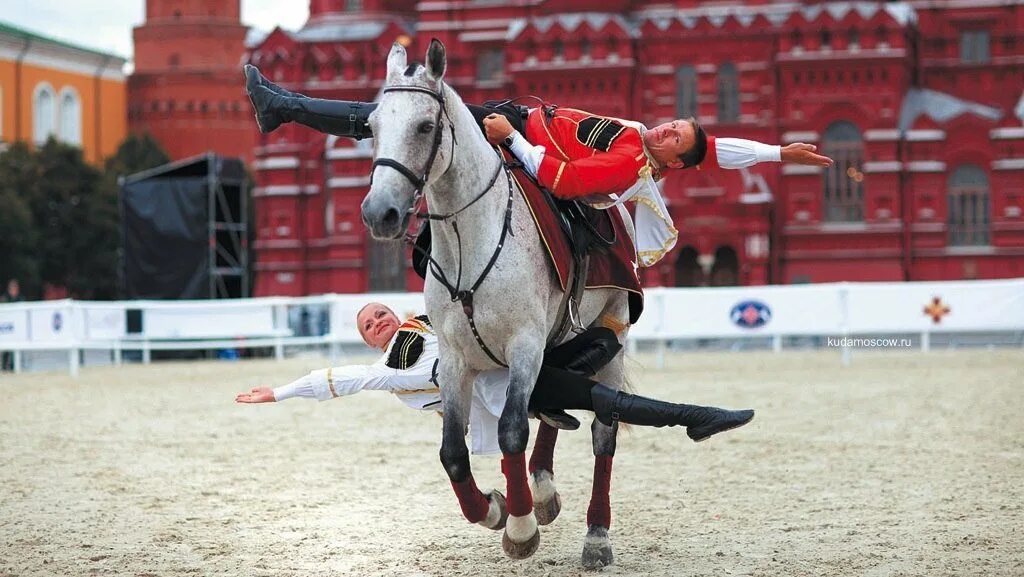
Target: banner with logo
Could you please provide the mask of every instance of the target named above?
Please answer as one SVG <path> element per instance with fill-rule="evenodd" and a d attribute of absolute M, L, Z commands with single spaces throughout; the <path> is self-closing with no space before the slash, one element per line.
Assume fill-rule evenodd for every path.
<path fill-rule="evenodd" d="M 69 300 L 61 301 L 48 301 L 32 307 L 29 316 L 31 338 L 32 342 L 67 342 L 75 340 L 75 319 L 73 315 L 73 303 Z"/>
<path fill-rule="evenodd" d="M 932 282 L 928 283 L 850 283 L 847 287 L 847 304 L 849 311 L 849 325 L 851 333 L 932 332 L 1024 330 L 1024 280 L 994 280 L 985 281 Z"/>
<path fill-rule="evenodd" d="M 29 310 L 24 308 L 6 307 L 0 309 L 0 343 L 7 342 L 21 342 L 29 340 L 28 324 Z"/>

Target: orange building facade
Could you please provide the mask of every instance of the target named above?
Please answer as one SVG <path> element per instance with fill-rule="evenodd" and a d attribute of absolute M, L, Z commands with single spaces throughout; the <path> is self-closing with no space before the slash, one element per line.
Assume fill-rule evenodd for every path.
<path fill-rule="evenodd" d="M 125 59 L 119 56 L 84 48 L 46 37 L 27 30 L 0 23 L 0 147 L 5 148 L 11 142 L 22 141 L 37 145 L 44 143 L 51 136 L 82 149 L 85 160 L 96 165 L 115 152 L 127 133 Z"/>

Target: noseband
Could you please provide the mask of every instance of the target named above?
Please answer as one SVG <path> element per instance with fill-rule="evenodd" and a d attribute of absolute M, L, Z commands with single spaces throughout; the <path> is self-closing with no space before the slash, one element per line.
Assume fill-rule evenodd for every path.
<path fill-rule="evenodd" d="M 371 172 L 371 187 L 374 172 L 379 165 L 395 169 L 409 180 L 415 188 L 414 198 L 407 213 L 427 221 L 451 222 L 458 242 L 458 271 L 455 284 L 451 282 L 435 259 L 430 254 L 426 254 L 430 270 L 435 279 L 443 285 L 449 293 L 452 302 L 460 302 L 474 336 L 478 344 L 491 361 L 503 367 L 508 367 L 491 350 L 482 339 L 475 324 L 473 296 L 495 264 L 508 235 L 512 234 L 511 227 L 512 205 L 514 194 L 514 187 L 510 168 L 499 154 L 499 164 L 493 175 L 480 193 L 460 209 L 444 214 L 416 211 L 423 195 L 425 186 L 443 139 L 442 116 L 448 116 L 448 123 L 452 136 L 452 163 L 456 143 L 454 125 L 446 109 L 443 83 L 437 91 L 413 86 L 399 86 L 383 88 L 383 93 L 394 92 L 417 92 L 429 94 L 440 104 L 435 118 L 432 148 L 421 176 L 396 160 L 388 158 L 378 158 L 373 161 Z M 503 228 L 496 247 L 489 261 L 475 282 L 469 289 L 461 289 L 462 271 L 462 260 L 461 239 L 455 217 L 480 200 L 494 185 L 504 169 L 508 183 L 508 196 L 504 218 Z M 408 235 L 404 240 L 413 246 L 414 251 L 425 252 L 416 245 L 414 237 Z"/>

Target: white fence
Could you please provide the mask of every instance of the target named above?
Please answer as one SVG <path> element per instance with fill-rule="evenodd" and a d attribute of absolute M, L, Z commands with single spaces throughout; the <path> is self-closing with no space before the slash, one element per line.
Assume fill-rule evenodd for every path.
<path fill-rule="evenodd" d="M 809 336 L 831 337 L 848 362 L 851 337 L 919 334 L 921 348 L 927 350 L 933 333 L 1010 333 L 1019 342 L 1024 329 L 1024 279 L 1005 280 L 914 283 L 853 283 L 689 289 L 659 288 L 647 290 L 644 315 L 630 333 L 631 342 L 655 342 L 661 360 L 668 342 L 701 339 L 727 339 L 770 338 L 774 350 L 781 350 L 784 337 Z M 271 348 L 283 359 L 285 346 L 328 346 L 334 358 L 341 345 L 362 343 L 355 325 L 355 314 L 366 302 L 379 301 L 391 306 L 401 317 L 423 313 L 422 295 L 415 293 L 383 293 L 289 298 L 283 297 L 209 301 L 138 301 L 96 302 L 65 300 L 0 305 L 0 350 L 13 353 L 15 370 L 22 368 L 22 354 L 27 351 L 66 351 L 71 374 L 77 374 L 82 350 L 110 350 L 115 364 L 121 362 L 123 351 L 141 351 L 142 362 L 150 362 L 151 351 Z"/>

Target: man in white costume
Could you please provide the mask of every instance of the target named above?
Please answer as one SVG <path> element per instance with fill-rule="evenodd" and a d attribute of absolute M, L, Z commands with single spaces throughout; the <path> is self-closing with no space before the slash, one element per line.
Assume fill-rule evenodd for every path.
<path fill-rule="evenodd" d="M 572 429 L 579 426 L 578 421 L 563 412 L 572 409 L 593 411 L 598 419 L 610 425 L 614 420 L 642 426 L 686 426 L 688 437 L 698 442 L 718 433 L 744 425 L 754 417 L 753 410 L 732 411 L 723 409 L 665 402 L 614 390 L 581 375 L 592 375 L 622 348 L 610 329 L 593 329 L 588 337 L 556 348 L 547 357 L 530 402 L 530 407 L 547 426 Z M 316 370 L 286 385 L 275 388 L 261 387 L 235 396 L 238 403 L 268 403 L 299 397 L 323 401 L 354 394 L 364 390 L 383 390 L 393 393 L 411 409 L 440 411 L 440 390 L 433 380 L 438 351 L 437 339 L 427 317 L 423 316 L 401 322 L 392 310 L 379 303 L 370 303 L 357 313 L 357 326 L 366 344 L 385 353 L 370 365 L 352 365 Z M 475 454 L 500 454 L 498 443 L 498 420 L 504 406 L 508 377 L 506 368 L 482 373 L 475 382 L 470 418 L 471 451 Z"/>

